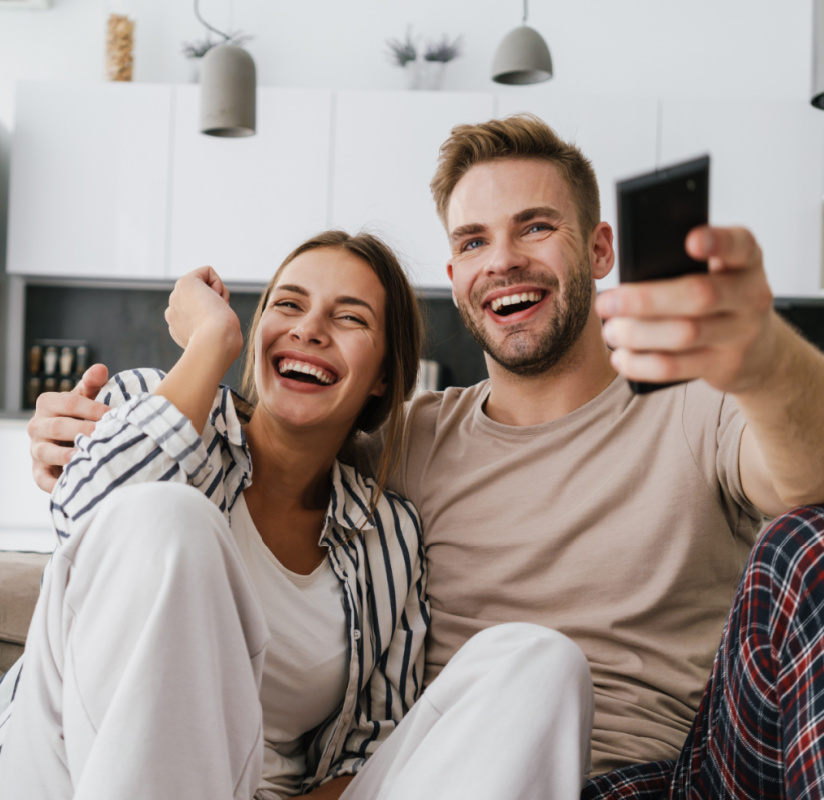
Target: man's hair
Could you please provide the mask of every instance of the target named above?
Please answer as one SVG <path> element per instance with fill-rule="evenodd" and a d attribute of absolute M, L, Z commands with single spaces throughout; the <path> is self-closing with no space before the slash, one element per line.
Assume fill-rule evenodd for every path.
<path fill-rule="evenodd" d="M 454 127 L 449 137 L 441 147 L 436 171 L 430 185 L 440 219 L 446 228 L 449 201 L 457 183 L 475 165 L 498 160 L 514 158 L 539 160 L 554 164 L 567 182 L 577 205 L 579 221 L 583 236 L 587 237 L 600 221 L 600 200 L 596 177 L 590 162 L 575 145 L 565 142 L 542 120 L 533 114 L 523 113 L 474 125 L 466 124 Z"/>
<path fill-rule="evenodd" d="M 353 236 L 341 230 L 329 230 L 315 236 L 295 248 L 280 265 L 261 295 L 246 339 L 241 388 L 250 403 L 256 406 L 258 398 L 255 382 L 255 336 L 272 291 L 286 266 L 303 253 L 323 248 L 339 249 L 359 258 L 371 268 L 382 284 L 385 294 L 385 327 L 386 353 L 383 367 L 386 390 L 382 396 L 371 397 L 359 416 L 343 450 L 348 450 L 357 432 L 371 433 L 385 423 L 386 429 L 384 453 L 375 478 L 381 493 L 397 465 L 403 435 L 404 401 L 410 398 L 416 386 L 421 352 L 423 325 L 416 294 L 393 250 L 376 236 L 363 232 Z M 373 499 L 373 507 L 377 500 L 379 493 Z"/>

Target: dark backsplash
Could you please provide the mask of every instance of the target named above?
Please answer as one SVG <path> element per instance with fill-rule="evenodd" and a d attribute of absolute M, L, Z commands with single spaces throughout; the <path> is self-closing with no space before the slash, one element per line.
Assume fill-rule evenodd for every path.
<path fill-rule="evenodd" d="M 179 357 L 180 351 L 169 336 L 163 315 L 168 295 L 168 289 L 97 288 L 31 284 L 26 289 L 25 345 L 27 350 L 39 340 L 81 340 L 87 342 L 90 350 L 90 363 L 101 361 L 113 372 L 139 366 L 153 366 L 168 370 Z M 463 325 L 450 297 L 424 297 L 422 303 L 426 334 L 424 357 L 438 362 L 441 366 L 440 389 L 449 386 L 468 386 L 486 377 L 486 367 L 481 351 Z M 824 298 L 778 298 L 775 302 L 776 309 L 818 347 L 824 351 Z M 231 303 L 246 330 L 252 318 L 258 297 L 257 291 L 232 291 Z M 239 385 L 239 360 L 226 374 L 224 381 L 235 388 Z"/>
<path fill-rule="evenodd" d="M 27 353 L 37 341 L 50 340 L 86 341 L 90 351 L 89 363 L 100 362 L 106 364 L 111 373 L 134 367 L 152 366 L 167 370 L 175 363 L 181 352 L 169 335 L 163 316 L 169 289 L 97 288 L 33 284 L 26 287 L 26 318 L 24 340 Z M 481 352 L 463 325 L 450 298 L 422 298 L 426 335 L 424 357 L 441 363 L 440 389 L 449 385 L 468 386 L 486 377 L 486 368 Z M 230 302 L 247 331 L 258 300 L 258 292 L 232 291 Z M 240 366 L 239 359 L 226 374 L 224 382 L 234 387 L 239 386 Z"/>

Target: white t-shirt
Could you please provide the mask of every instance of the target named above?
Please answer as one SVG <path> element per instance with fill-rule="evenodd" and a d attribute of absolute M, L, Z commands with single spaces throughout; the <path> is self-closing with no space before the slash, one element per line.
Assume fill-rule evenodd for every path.
<path fill-rule="evenodd" d="M 286 796 L 298 795 L 306 767 L 301 738 L 335 712 L 342 705 L 349 675 L 349 658 L 346 620 L 340 583 L 326 559 L 309 575 L 297 574 L 285 568 L 263 542 L 252 520 L 242 494 L 233 508 L 231 528 L 265 610 L 271 637 L 266 656 L 260 696 L 263 710 L 264 766 L 260 788 L 272 789 Z"/>

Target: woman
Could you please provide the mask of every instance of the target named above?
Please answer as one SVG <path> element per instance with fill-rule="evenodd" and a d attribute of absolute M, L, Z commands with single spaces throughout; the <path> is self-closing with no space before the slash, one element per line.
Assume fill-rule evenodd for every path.
<path fill-rule="evenodd" d="M 29 635 L 26 657 L 0 757 L 0 786 L 27 800 L 74 798 L 282 798 L 314 790 L 313 797 L 335 797 L 415 701 L 422 685 L 423 641 L 428 620 L 419 520 L 409 503 L 383 490 L 402 431 L 403 402 L 416 384 L 421 321 L 413 292 L 392 252 L 374 237 L 332 231 L 307 241 L 288 256 L 262 294 L 247 342 L 244 375 L 249 404 L 218 383 L 241 349 L 242 335 L 224 286 L 210 267 L 178 280 L 166 314 L 171 333 L 185 351 L 168 375 L 143 369 L 114 376 L 101 398 L 114 407 L 91 436 L 77 439 L 78 451 L 52 494 L 53 518 L 61 543 L 50 565 Z M 375 482 L 337 460 L 357 431 L 370 431 L 385 423 L 388 445 Z"/>

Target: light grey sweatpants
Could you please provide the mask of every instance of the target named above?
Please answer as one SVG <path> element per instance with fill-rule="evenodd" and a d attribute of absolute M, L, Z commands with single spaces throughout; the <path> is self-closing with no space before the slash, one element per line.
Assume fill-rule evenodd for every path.
<path fill-rule="evenodd" d="M 509 623 L 489 628 L 474 636 L 453 657 L 381 748 L 368 760 L 340 800 L 503 800 L 577 800 L 590 770 L 590 742 L 593 720 L 593 694 L 589 666 L 580 648 L 560 633 L 530 623 Z"/>
<path fill-rule="evenodd" d="M 158 482 L 116 490 L 100 507 L 90 528 L 58 549 L 50 564 L 30 629 L 22 672 L 0 754 L 0 799 L 5 800 L 226 800 L 253 796 L 262 769 L 262 721 L 258 696 L 268 631 L 260 604 L 224 518 L 214 505 L 192 487 Z"/>

